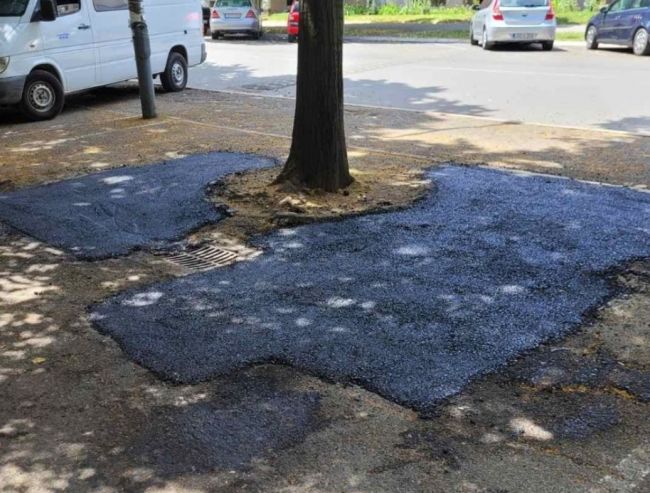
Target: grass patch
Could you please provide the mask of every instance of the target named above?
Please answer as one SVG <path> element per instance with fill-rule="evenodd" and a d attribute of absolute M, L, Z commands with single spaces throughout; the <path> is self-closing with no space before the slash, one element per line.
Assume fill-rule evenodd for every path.
<path fill-rule="evenodd" d="M 449 39 L 468 40 L 468 30 L 434 30 L 407 32 L 391 29 L 386 29 L 367 27 L 356 27 L 353 25 L 345 25 L 344 35 L 348 37 L 385 37 L 411 39 Z M 584 40 L 584 34 L 581 30 L 580 32 L 556 32 L 556 41 L 580 41 Z M 286 28 L 282 27 L 264 27 L 265 32 L 276 34 L 286 34 Z"/>
<path fill-rule="evenodd" d="M 404 14 L 400 13 L 380 14 L 368 14 L 350 13 L 345 16 L 345 20 L 346 24 L 361 24 L 384 23 L 406 24 L 410 23 L 425 24 L 432 24 L 468 22 L 476 12 L 466 7 L 439 7 L 433 8 L 428 13 L 420 14 Z M 580 11 L 574 10 L 566 10 L 559 8 L 556 11 L 558 25 L 584 24 L 597 12 L 589 10 Z M 284 12 L 272 14 L 268 17 L 269 20 L 286 22 L 288 14 Z"/>

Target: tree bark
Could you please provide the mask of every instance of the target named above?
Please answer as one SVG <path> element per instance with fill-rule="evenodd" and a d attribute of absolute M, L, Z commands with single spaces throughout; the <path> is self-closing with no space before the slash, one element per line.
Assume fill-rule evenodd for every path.
<path fill-rule="evenodd" d="M 298 68 L 295 117 L 290 154 L 283 170 L 276 180 L 276 184 L 287 181 L 300 185 L 332 192 L 348 186 L 353 180 L 349 172 L 344 126 L 342 46 L 343 28 L 343 0 L 301 0 L 298 54 Z"/>

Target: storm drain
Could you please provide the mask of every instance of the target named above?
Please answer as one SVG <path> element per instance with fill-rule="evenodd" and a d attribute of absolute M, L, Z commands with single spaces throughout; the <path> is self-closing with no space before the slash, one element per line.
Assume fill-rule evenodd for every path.
<path fill-rule="evenodd" d="M 239 255 L 235 253 L 212 245 L 208 245 L 192 251 L 187 251 L 166 256 L 167 259 L 185 268 L 197 271 L 204 271 L 229 265 L 241 259 Z"/>

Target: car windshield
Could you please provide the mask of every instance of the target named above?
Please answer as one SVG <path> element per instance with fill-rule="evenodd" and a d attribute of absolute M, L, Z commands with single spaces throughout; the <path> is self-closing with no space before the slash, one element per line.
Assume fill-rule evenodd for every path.
<path fill-rule="evenodd" d="M 217 0 L 215 6 L 221 8 L 225 7 L 248 8 L 252 6 L 250 0 Z"/>
<path fill-rule="evenodd" d="M 502 8 L 503 7 L 547 7 L 549 4 L 549 0 L 501 0 L 500 4 Z"/>
<path fill-rule="evenodd" d="M 12 16 L 18 17 L 23 15 L 30 0 L 0 0 L 0 15 L 5 17 Z"/>

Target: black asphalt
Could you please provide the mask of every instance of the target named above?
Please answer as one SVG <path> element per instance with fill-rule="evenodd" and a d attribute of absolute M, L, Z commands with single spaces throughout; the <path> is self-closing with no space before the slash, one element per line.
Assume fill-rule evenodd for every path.
<path fill-rule="evenodd" d="M 134 445 L 128 452 L 134 463 L 143 463 L 156 470 L 158 475 L 175 477 L 180 474 L 208 472 L 214 470 L 245 468 L 253 459 L 267 458 L 272 452 L 298 444 L 310 433 L 318 428 L 319 394 L 312 392 L 298 392 L 273 388 L 273 378 L 253 379 L 240 376 L 233 385 L 222 385 L 214 391 L 217 395 L 207 400 L 183 406 L 172 406 L 160 408 L 148 419 Z"/>
<path fill-rule="evenodd" d="M 142 167 L 121 168 L 9 193 L 0 193 L 0 220 L 33 237 L 69 251 L 78 258 L 93 260 L 125 254 L 142 247 L 163 248 L 197 228 L 224 219 L 224 212 L 206 200 L 205 191 L 209 184 L 231 173 L 274 165 L 272 160 L 251 155 L 228 153 L 210 153 Z"/>
<path fill-rule="evenodd" d="M 470 379 L 496 369 L 518 354 L 579 325 L 588 311 L 603 302 L 612 293 L 606 271 L 633 258 L 650 256 L 650 194 L 621 188 L 582 183 L 560 178 L 451 166 L 429 172 L 438 189 L 409 210 L 282 230 L 255 241 L 266 253 L 252 261 L 126 292 L 93 308 L 92 318 L 100 331 L 115 338 L 128 355 L 163 378 L 191 384 L 259 362 L 282 362 L 335 381 L 355 382 L 390 399 L 425 412 L 443 399 L 459 391 Z"/>

